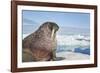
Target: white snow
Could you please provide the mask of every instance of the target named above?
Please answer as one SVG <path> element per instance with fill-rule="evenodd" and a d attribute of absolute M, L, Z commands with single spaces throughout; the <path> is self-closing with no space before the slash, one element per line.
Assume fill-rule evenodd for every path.
<path fill-rule="evenodd" d="M 90 59 L 90 56 L 85 54 L 78 53 L 72 52 L 60 52 L 56 54 L 57 57 L 61 57 L 66 58 L 63 60 L 85 60 Z"/>

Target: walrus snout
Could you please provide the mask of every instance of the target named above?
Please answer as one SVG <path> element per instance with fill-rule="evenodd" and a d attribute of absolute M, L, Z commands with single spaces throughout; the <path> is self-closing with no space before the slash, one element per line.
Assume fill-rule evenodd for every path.
<path fill-rule="evenodd" d="M 51 38 L 54 38 L 56 34 L 57 30 L 58 32 L 59 27 L 56 23 L 52 22 L 46 22 L 42 25 L 47 25 L 51 31 Z"/>
<path fill-rule="evenodd" d="M 58 31 L 59 27 L 56 23 L 52 22 L 48 22 L 49 24 L 50 26 L 51 24 L 51 30 L 55 30 L 55 32 Z"/>
<path fill-rule="evenodd" d="M 58 31 L 59 27 L 56 23 L 54 24 L 53 25 L 53 29 L 55 29 L 55 31 Z"/>

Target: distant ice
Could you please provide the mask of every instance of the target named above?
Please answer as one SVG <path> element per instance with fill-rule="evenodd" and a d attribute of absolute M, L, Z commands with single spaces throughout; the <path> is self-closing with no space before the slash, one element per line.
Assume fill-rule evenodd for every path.
<path fill-rule="evenodd" d="M 89 41 L 85 41 L 90 39 L 89 38 L 87 35 L 87 37 L 79 35 L 57 35 L 57 41 L 59 44 L 60 45 L 74 45 L 87 46 L 90 44 Z M 78 39 L 84 39 L 82 40 L 76 40 Z M 87 40 L 84 40 L 85 39 Z"/>

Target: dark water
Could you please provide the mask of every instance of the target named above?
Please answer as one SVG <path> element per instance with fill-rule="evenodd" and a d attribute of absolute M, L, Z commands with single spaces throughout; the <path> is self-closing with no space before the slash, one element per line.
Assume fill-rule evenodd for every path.
<path fill-rule="evenodd" d="M 80 47 L 74 48 L 77 46 L 69 46 L 63 45 L 59 45 L 57 48 L 56 52 L 61 52 L 70 51 L 74 52 L 79 53 L 90 55 L 90 47 L 88 46 L 89 47 L 84 46 L 86 47 Z"/>
<path fill-rule="evenodd" d="M 80 49 L 82 48 L 75 48 L 74 52 L 76 52 L 86 54 L 90 55 L 90 48 Z"/>

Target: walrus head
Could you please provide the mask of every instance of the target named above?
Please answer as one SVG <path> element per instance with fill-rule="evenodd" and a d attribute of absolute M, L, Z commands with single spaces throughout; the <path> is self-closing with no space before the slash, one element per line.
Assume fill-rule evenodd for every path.
<path fill-rule="evenodd" d="M 40 26 L 39 30 L 41 30 L 47 33 L 48 36 L 50 34 L 50 37 L 53 38 L 55 37 L 56 33 L 58 30 L 59 28 L 59 26 L 56 23 L 53 22 L 46 22 L 44 23 Z M 45 31 L 44 28 L 45 28 Z M 47 33 L 47 32 L 49 32 Z M 48 30 L 49 29 L 49 30 Z M 48 34 L 49 33 L 49 34 Z M 51 34 L 50 33 L 51 33 Z"/>

